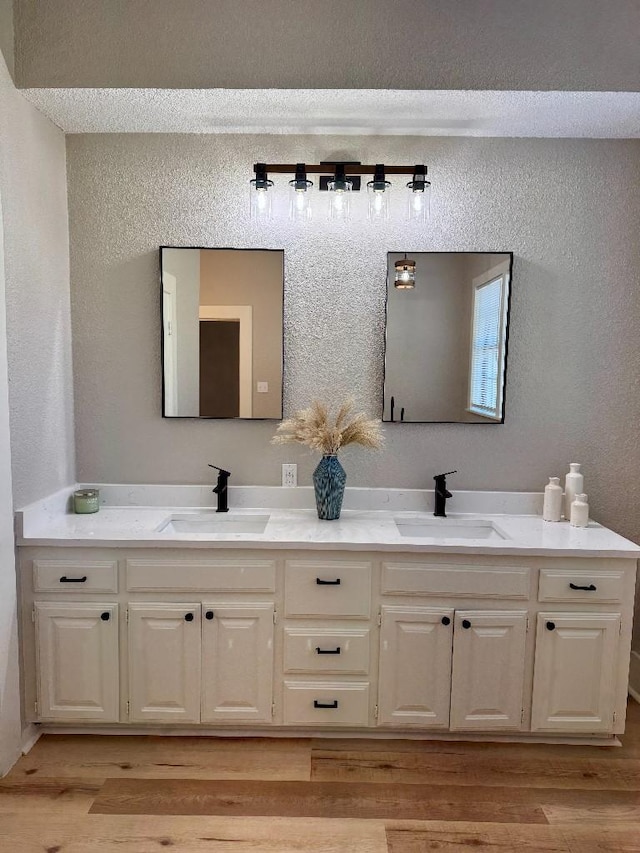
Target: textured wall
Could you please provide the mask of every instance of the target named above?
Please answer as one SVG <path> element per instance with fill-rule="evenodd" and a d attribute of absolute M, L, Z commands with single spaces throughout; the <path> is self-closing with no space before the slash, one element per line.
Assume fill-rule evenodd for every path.
<path fill-rule="evenodd" d="M 640 537 L 640 445 L 636 439 L 640 402 L 639 300 L 640 142 L 551 140 L 231 137 L 142 135 L 92 135 L 67 137 L 78 474 L 82 481 L 196 483 L 208 481 L 207 461 L 229 466 L 236 484 L 278 484 L 281 460 L 300 462 L 300 484 L 308 483 L 314 460 L 304 449 L 270 447 L 274 424 L 161 420 L 160 319 L 157 249 L 158 244 L 285 248 L 285 413 L 317 396 L 337 399 L 350 392 L 374 415 L 381 411 L 386 250 L 512 250 L 515 254 L 505 425 L 387 425 L 387 449 L 381 454 L 347 450 L 345 460 L 351 485 L 426 487 L 436 471 L 458 468 L 451 488 L 540 489 L 549 475 L 562 475 L 571 459 L 583 462 L 595 517 L 628 535 Z M 320 218 L 307 228 L 281 222 L 265 227 L 248 222 L 247 184 L 253 162 L 329 159 L 337 154 L 370 162 L 428 162 L 433 178 L 433 215 L 426 228 L 394 220 L 379 228 L 360 220 L 345 228 Z"/>
<path fill-rule="evenodd" d="M 14 501 L 18 507 L 56 490 L 74 481 L 73 396 L 71 363 L 68 229 L 64 135 L 16 91 L 2 61 L 2 77 L 0 81 L 0 190 L 3 194 L 9 375 Z"/>
<path fill-rule="evenodd" d="M 637 48 L 640 25 L 640 4 L 630 0 L 396 0 L 219 0 L 16 0 L 16 73 L 22 87 L 307 88 L 495 89 L 637 91 L 640 87 L 640 55 Z"/>

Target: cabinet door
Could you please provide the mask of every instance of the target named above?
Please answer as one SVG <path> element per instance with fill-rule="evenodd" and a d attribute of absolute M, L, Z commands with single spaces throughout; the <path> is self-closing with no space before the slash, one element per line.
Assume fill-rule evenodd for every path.
<path fill-rule="evenodd" d="M 203 650 L 202 661 L 203 673 L 202 722 L 252 721 L 258 723 L 271 722 L 272 717 L 274 606 L 270 603 L 204 603 L 203 608 L 204 617 L 202 625 Z"/>
<path fill-rule="evenodd" d="M 426 728 L 447 728 L 449 723 L 450 678 L 451 670 L 453 610 L 394 606 L 382 606 L 378 721 L 380 725 L 419 726 Z"/>
<path fill-rule="evenodd" d="M 43 720 L 118 722 L 119 715 L 118 605 L 101 603 L 36 603 L 35 609 L 37 664 L 38 718 Z"/>
<path fill-rule="evenodd" d="M 532 731 L 602 732 L 612 730 L 616 682 L 618 670 L 618 654 L 621 617 L 619 613 L 578 614 L 546 612 L 538 614 L 532 709 Z"/>
<path fill-rule="evenodd" d="M 200 627 L 200 604 L 134 604 L 129 605 L 129 649 L 130 721 L 159 721 L 181 723 L 200 722 L 200 660 L 201 650 Z"/>
<path fill-rule="evenodd" d="M 468 730 L 521 729 L 527 619 L 527 613 L 520 611 L 457 611 L 455 619 L 451 704 L 451 728 Z"/>

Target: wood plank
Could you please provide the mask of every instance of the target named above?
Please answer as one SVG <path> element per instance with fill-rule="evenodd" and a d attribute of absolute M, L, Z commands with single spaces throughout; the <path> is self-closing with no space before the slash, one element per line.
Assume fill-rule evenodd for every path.
<path fill-rule="evenodd" d="M 24 778 L 8 777 L 0 781 L 0 813 L 11 813 L 27 811 L 32 813 L 55 812 L 87 813 L 102 785 L 105 780 L 69 779 L 55 779 L 33 776 Z"/>
<path fill-rule="evenodd" d="M 589 825 L 585 827 L 557 827 L 567 844 L 570 853 L 640 853 L 640 827 L 637 822 L 623 824 L 616 824 L 612 826 L 600 825 Z"/>
<path fill-rule="evenodd" d="M 3 816 L 0 825 L 0 849 L 9 853 L 120 853 L 152 853 L 166 849 L 189 853 L 270 853 L 301 853 L 306 850 L 315 853 L 342 853 L 354 849 L 361 853 L 387 853 L 384 824 L 380 822 L 265 818 L 187 817 L 168 817 L 112 816 L 94 815 L 71 817 L 21 814 Z"/>
<path fill-rule="evenodd" d="M 310 780 L 310 747 L 307 739 L 132 736 L 44 735 L 36 744 L 29 754 L 21 758 L 11 772 L 10 777 L 37 775 L 53 778 L 150 778 Z"/>
<path fill-rule="evenodd" d="M 624 804 L 604 802 L 588 805 L 543 805 L 542 809 L 550 824 L 556 825 L 561 824 L 574 824 L 583 825 L 593 823 L 597 824 L 636 823 L 640 833 L 640 804 L 628 803 Z"/>
<path fill-rule="evenodd" d="M 449 853 L 468 853 L 472 850 L 476 853 L 488 853 L 522 851 L 530 853 L 570 853 L 570 849 L 559 830 L 548 826 L 478 823 L 469 822 L 453 823 L 434 822 L 427 824 L 398 828 L 387 827 L 388 853 L 426 853 L 437 850 Z"/>
<path fill-rule="evenodd" d="M 544 758 L 517 758 L 493 757 L 490 752 L 478 754 L 460 754 L 373 752 L 342 752 L 317 750 L 312 754 L 311 777 L 313 781 L 367 782 L 412 784 L 494 786 L 627 790 L 640 790 L 640 760 L 592 759 L 577 760 Z"/>
<path fill-rule="evenodd" d="M 521 823 L 546 823 L 546 818 L 539 804 L 532 802 L 520 802 L 506 791 L 501 798 L 485 799 L 482 791 L 458 800 L 451 788 L 448 792 L 434 791 L 432 786 L 334 783 L 263 782 L 188 780 L 108 780 L 91 807 L 91 814 L 161 814 L 230 815 L 380 819 L 466 820 Z"/>

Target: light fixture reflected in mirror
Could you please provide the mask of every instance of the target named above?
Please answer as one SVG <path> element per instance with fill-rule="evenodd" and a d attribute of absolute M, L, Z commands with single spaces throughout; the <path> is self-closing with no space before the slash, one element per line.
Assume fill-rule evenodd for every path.
<path fill-rule="evenodd" d="M 250 211 L 251 219 L 255 221 L 267 221 L 271 219 L 272 201 L 272 193 L 268 191 L 273 187 L 273 181 L 268 179 L 266 164 L 259 163 L 254 166 L 255 178 L 250 181 Z"/>
<path fill-rule="evenodd" d="M 346 221 L 350 218 L 351 198 L 350 194 L 353 188 L 353 184 L 351 180 L 346 177 L 344 164 L 337 164 L 335 168 L 335 174 L 333 179 L 329 181 L 327 186 L 329 193 L 329 218 L 338 221 Z"/>
<path fill-rule="evenodd" d="M 398 260 L 394 263 L 395 270 L 394 283 L 395 289 L 413 289 L 415 286 L 416 264 L 414 260 L 408 259 L 406 253 L 404 259 Z"/>
<path fill-rule="evenodd" d="M 292 221 L 306 221 L 310 219 L 312 214 L 311 199 L 311 191 L 313 186 L 313 182 L 307 178 L 306 167 L 304 163 L 298 163 L 296 166 L 295 178 L 289 182 L 290 191 L 289 216 Z"/>
<path fill-rule="evenodd" d="M 376 164 L 373 180 L 367 183 L 368 201 L 368 217 L 370 221 L 378 221 L 389 219 L 390 201 L 390 193 L 391 183 L 386 180 L 384 164 Z"/>
<path fill-rule="evenodd" d="M 423 165 L 416 165 L 414 168 L 413 180 L 407 183 L 408 197 L 408 220 L 415 222 L 424 222 L 428 219 L 430 210 L 430 194 L 431 186 L 430 182 L 426 180 L 427 167 Z"/>

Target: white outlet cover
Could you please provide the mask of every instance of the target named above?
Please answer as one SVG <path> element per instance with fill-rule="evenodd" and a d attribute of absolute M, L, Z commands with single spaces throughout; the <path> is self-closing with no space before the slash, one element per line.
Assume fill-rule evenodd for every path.
<path fill-rule="evenodd" d="M 268 382 L 260 381 L 258 382 L 257 383 L 257 392 L 260 393 L 268 393 Z"/>

